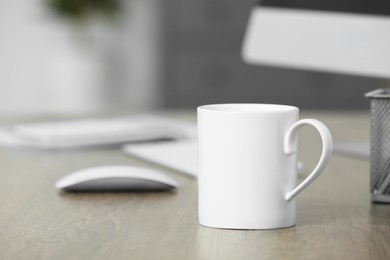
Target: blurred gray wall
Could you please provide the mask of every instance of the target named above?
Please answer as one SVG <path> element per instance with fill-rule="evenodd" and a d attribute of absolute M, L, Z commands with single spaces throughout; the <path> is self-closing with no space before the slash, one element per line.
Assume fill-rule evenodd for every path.
<path fill-rule="evenodd" d="M 42 0 L 16 0 L 4 2 L 0 12 L 0 116 L 48 114 L 86 114 L 109 110 L 126 109 L 143 109 L 161 107 L 162 101 L 160 91 L 162 92 L 160 75 L 161 71 L 160 57 L 162 52 L 160 30 L 164 26 L 161 17 L 162 12 L 158 0 L 123 0 L 123 8 L 117 21 L 111 24 L 98 20 L 82 26 L 70 23 L 49 10 Z"/>
<path fill-rule="evenodd" d="M 240 55 L 242 43 L 250 11 L 257 1 L 251 0 L 163 0 L 123 0 L 123 9 L 118 23 L 110 28 L 98 23 L 86 32 L 78 31 L 48 11 L 41 0 L 14 0 L 4 2 L 0 12 L 0 114 L 85 113 L 116 109 L 192 108 L 205 103 L 239 102 L 282 103 L 310 109 L 368 109 L 368 101 L 363 97 L 364 93 L 373 89 L 389 86 L 388 80 L 355 76 L 248 65 L 242 62 Z"/>
<path fill-rule="evenodd" d="M 164 30 L 166 25 L 163 20 L 163 10 L 161 1 L 157 0 L 122 0 L 123 8 L 118 26 L 116 30 L 115 34 L 111 35 L 111 40 L 104 56 L 106 73 L 104 95 L 106 102 L 106 107 L 110 109 L 153 109 L 162 107 L 163 103 L 162 93 L 164 89 L 162 77 L 163 69 L 165 62 L 162 57 L 164 51 L 163 47 L 163 43 Z"/>
<path fill-rule="evenodd" d="M 56 113 L 76 113 L 94 111 L 102 107 L 101 86 L 102 64 L 96 60 L 100 59 L 91 44 L 75 39 L 77 32 L 68 24 L 59 19 L 48 11 L 42 0 L 14 0 L 3 2 L 0 11 L 0 115 Z"/>

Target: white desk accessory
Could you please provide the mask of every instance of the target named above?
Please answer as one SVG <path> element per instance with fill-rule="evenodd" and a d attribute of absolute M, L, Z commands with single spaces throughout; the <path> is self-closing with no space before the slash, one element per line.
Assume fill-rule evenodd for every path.
<path fill-rule="evenodd" d="M 196 131 L 191 123 L 185 121 L 146 115 L 106 118 L 91 118 L 72 120 L 53 121 L 21 124 L 4 127 L 0 129 L 0 145 L 15 147 L 28 147 L 44 149 L 64 149 L 96 146 L 116 144 L 121 144 L 131 142 L 150 141 L 164 139 L 185 139 L 194 135 Z"/>
<path fill-rule="evenodd" d="M 334 146 L 334 154 L 351 157 L 358 159 L 367 160 L 367 162 L 370 158 L 370 147 L 369 142 L 344 142 L 342 143 L 335 143 Z"/>
<path fill-rule="evenodd" d="M 104 166 L 98 167 L 80 170 L 65 176 L 56 182 L 55 187 L 58 189 L 66 191 L 150 191 L 169 190 L 178 187 L 178 183 L 170 177 L 158 171 L 146 168 L 130 166 Z"/>

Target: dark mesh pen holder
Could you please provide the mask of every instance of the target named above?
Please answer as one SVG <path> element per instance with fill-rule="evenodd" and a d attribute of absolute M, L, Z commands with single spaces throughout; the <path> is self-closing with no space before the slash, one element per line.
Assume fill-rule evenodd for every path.
<path fill-rule="evenodd" d="M 370 105 L 371 125 L 370 134 L 370 188 L 372 200 L 375 202 L 390 203 L 390 89 L 379 89 L 368 93 L 365 96 L 371 100 Z"/>

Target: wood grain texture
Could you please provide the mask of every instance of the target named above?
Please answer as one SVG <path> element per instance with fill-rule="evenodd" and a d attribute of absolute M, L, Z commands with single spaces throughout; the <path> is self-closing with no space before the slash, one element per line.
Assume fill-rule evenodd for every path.
<path fill-rule="evenodd" d="M 297 198 L 297 225 L 291 228 L 260 231 L 245 231 L 213 229 L 200 226 L 197 222 L 197 182 L 177 172 L 146 163 L 126 155 L 115 149 L 53 152 L 42 152 L 6 149 L 0 149 L 0 259 L 318 259 L 390 259 L 390 205 L 371 203 L 369 193 L 369 162 L 334 156 L 325 172 Z M 59 193 L 54 187 L 54 182 L 64 175 L 77 169 L 106 164 L 128 164 L 145 165 L 162 170 L 178 180 L 182 186 L 175 192 L 139 193 Z M 314 117 L 321 120 L 330 127 L 335 141 L 368 140 L 369 126 L 368 114 L 347 112 L 317 113 L 303 113 L 302 118 Z M 319 138 L 313 129 L 305 128 L 300 135 L 300 157 L 308 169 L 314 165 L 319 155 Z M 195 114 L 190 113 L 188 117 L 195 119 Z"/>

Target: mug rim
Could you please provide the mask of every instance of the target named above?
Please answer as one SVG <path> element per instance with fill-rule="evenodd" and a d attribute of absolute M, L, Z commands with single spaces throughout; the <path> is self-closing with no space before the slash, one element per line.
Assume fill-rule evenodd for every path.
<path fill-rule="evenodd" d="M 204 105 L 197 107 L 198 111 L 202 111 L 230 113 L 264 113 L 264 112 L 268 113 L 273 112 L 275 113 L 280 112 L 284 112 L 299 111 L 299 108 L 294 106 L 277 104 L 257 103 L 222 103 L 220 104 L 212 104 Z"/>

